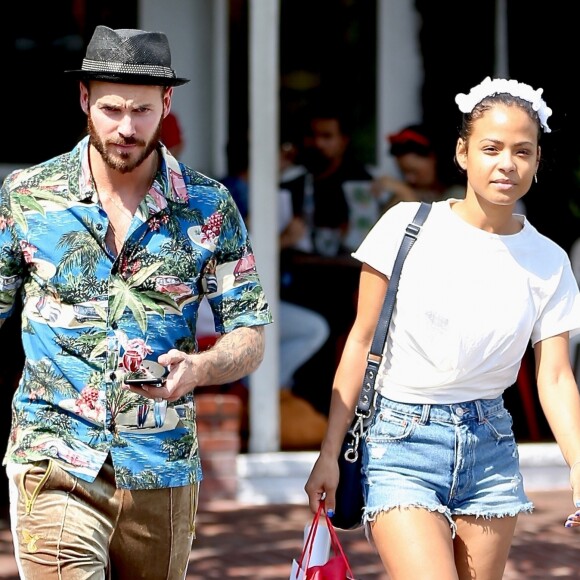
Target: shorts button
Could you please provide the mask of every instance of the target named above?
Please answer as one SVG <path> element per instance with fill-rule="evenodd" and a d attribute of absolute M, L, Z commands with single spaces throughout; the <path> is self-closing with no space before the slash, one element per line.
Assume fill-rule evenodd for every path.
<path fill-rule="evenodd" d="M 459 407 L 456 410 L 456 414 L 460 417 L 462 417 L 464 415 L 465 411 L 463 408 Z"/>

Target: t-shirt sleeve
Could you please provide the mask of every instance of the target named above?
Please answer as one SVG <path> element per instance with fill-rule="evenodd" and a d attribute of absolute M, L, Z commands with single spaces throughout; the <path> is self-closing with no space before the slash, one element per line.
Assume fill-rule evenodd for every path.
<path fill-rule="evenodd" d="M 351 255 L 355 258 L 389 277 L 392 272 L 397 252 L 405 232 L 406 227 L 412 220 L 420 204 L 416 202 L 399 202 L 382 215 L 361 243 L 359 248 Z"/>
<path fill-rule="evenodd" d="M 569 332 L 571 337 L 580 333 L 580 293 L 568 259 L 563 255 L 561 268 L 556 279 L 556 284 L 554 289 L 548 297 L 540 315 L 532 331 L 531 342 L 533 346 L 540 341 L 565 332 Z"/>

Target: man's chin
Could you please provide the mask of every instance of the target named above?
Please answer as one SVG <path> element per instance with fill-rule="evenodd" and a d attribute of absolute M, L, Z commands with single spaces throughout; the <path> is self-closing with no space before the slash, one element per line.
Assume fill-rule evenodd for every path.
<path fill-rule="evenodd" d="M 137 167 L 133 164 L 129 165 L 130 164 L 119 164 L 116 168 L 118 172 L 122 174 L 126 174 L 131 172 Z"/>
<path fill-rule="evenodd" d="M 132 155 L 131 153 L 116 153 L 108 152 L 105 161 L 109 167 L 121 173 L 128 173 L 134 170 L 142 162 L 142 158 L 136 154 Z"/>

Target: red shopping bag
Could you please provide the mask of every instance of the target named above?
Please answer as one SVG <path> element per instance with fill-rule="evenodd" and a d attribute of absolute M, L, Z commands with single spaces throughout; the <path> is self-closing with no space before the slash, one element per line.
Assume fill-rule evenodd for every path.
<path fill-rule="evenodd" d="M 302 553 L 299 560 L 293 560 L 290 580 L 354 580 L 354 576 L 347 558 L 345 554 L 336 532 L 331 522 L 326 516 L 324 508 L 324 501 L 321 501 L 318 509 L 315 515 L 308 535 L 303 547 Z M 325 563 L 320 565 L 310 566 L 309 564 L 316 535 L 322 515 L 326 518 L 326 523 L 331 541 L 331 548 L 334 555 Z"/>

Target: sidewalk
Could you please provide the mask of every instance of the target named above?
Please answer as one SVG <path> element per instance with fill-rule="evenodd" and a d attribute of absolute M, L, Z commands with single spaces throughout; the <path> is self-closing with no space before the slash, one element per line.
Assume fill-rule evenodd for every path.
<path fill-rule="evenodd" d="M 294 504 L 249 506 L 234 502 L 216 502 L 206 505 L 198 514 L 198 536 L 192 551 L 186 580 L 237 579 L 288 580 L 291 560 L 300 555 L 304 525 L 310 521 L 311 515 L 306 506 Z M 509 580 L 562 578 L 566 579 L 580 579 L 580 530 L 565 529 L 563 525 L 566 516 L 574 510 L 571 504 L 571 492 L 567 490 L 529 492 L 530 499 L 537 505 L 534 514 L 520 516 L 513 546 L 504 578 Z M 358 580 L 389 580 L 382 571 L 379 560 L 366 541 L 362 530 L 339 532 L 343 546 Z M 0 530 L 0 580 L 18 580 L 9 533 L 4 523 Z"/>
<path fill-rule="evenodd" d="M 299 557 L 302 547 L 304 526 L 311 521 L 312 516 L 306 506 L 306 497 L 303 487 L 317 454 L 313 452 L 240 454 L 233 467 L 228 464 L 228 486 L 231 470 L 237 483 L 236 501 L 211 500 L 211 486 L 221 482 L 209 480 L 202 485 L 197 523 L 197 538 L 193 546 L 186 580 L 239 579 L 288 580 L 292 558 Z M 555 443 L 534 443 L 519 445 L 520 465 L 528 495 L 536 507 L 533 514 L 520 516 L 504 580 L 567 578 L 580 579 L 580 530 L 564 529 L 565 517 L 574 510 L 568 479 L 568 469 Z M 338 532 L 357 580 L 389 580 L 382 570 L 379 559 L 368 544 L 362 530 Z M 0 520 L 0 580 L 18 580 L 8 522 Z"/>

